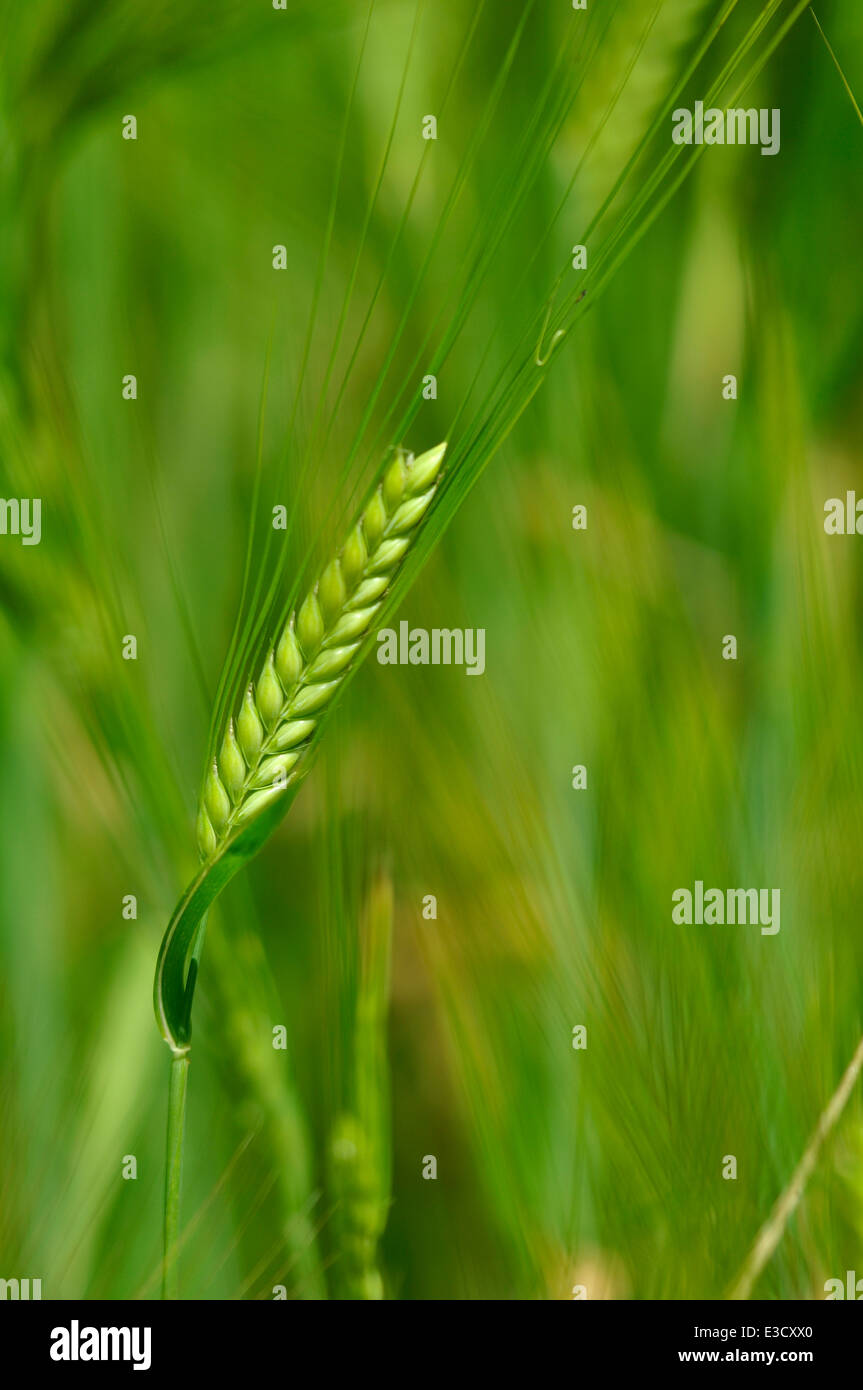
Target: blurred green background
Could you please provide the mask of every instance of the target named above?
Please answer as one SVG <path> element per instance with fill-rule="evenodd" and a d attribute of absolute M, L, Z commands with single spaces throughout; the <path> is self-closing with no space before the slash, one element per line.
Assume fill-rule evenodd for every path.
<path fill-rule="evenodd" d="M 365 664 L 329 730 L 318 765 L 273 841 L 212 912 L 197 999 L 188 1120 L 181 1286 L 185 1298 L 372 1297 L 419 1299 L 597 1298 L 719 1298 L 735 1276 L 863 1032 L 861 539 L 824 535 L 823 502 L 862 484 L 863 320 L 860 263 L 863 131 L 821 37 L 804 10 L 742 103 L 782 109 L 781 153 L 769 159 L 751 147 L 710 149 L 555 352 L 541 387 L 459 509 L 397 614 L 416 626 L 485 628 L 487 672 Z M 722 6 L 715 0 L 623 0 L 576 14 L 565 0 L 521 5 L 258 2 L 5 1 L 0 103 L 0 494 L 43 499 L 42 544 L 0 536 L 0 1037 L 0 1277 L 42 1278 L 44 1297 L 157 1297 L 168 1054 L 152 1020 L 151 981 L 161 932 L 194 865 L 193 815 L 212 699 L 239 600 L 267 363 L 259 519 L 278 502 L 297 509 L 287 544 L 292 580 L 310 546 L 327 547 L 391 444 L 423 448 L 482 419 L 517 350 L 540 325 L 558 273 L 640 141 L 653 131 L 658 159 L 671 147 L 664 103 Z M 756 1293 L 764 1298 L 822 1298 L 824 1281 L 860 1267 L 863 1232 L 863 1111 L 858 1088 Z M 700 877 L 707 885 L 780 887 L 782 931 L 673 925 L 670 894 Z M 816 6 L 853 91 L 863 91 L 863 11 L 850 0 Z M 771 11 L 772 34 L 796 6 L 747 3 L 723 27 L 680 105 L 704 94 L 757 12 Z M 437 400 L 418 395 L 423 374 L 437 367 Z M 627 207 L 647 176 L 637 167 L 622 194 Z M 120 659 L 127 633 L 138 637 L 138 661 Z M 737 635 L 738 661 L 721 659 L 726 633 Z M 588 507 L 587 531 L 571 529 L 574 505 Z M 438 140 L 421 139 L 425 115 L 437 114 Z M 571 788 L 573 765 L 587 765 L 587 790 Z M 739 399 L 722 399 L 725 374 L 738 377 Z M 137 141 L 120 138 L 125 115 L 137 117 Z M 287 271 L 272 269 L 274 245 L 287 246 Z"/>

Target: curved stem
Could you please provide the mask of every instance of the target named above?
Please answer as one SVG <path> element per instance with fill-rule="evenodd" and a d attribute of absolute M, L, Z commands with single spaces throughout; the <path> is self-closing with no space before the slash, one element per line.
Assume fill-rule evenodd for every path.
<path fill-rule="evenodd" d="M 162 1278 L 162 1299 L 173 1300 L 179 1298 L 178 1261 L 178 1238 L 184 1143 L 186 1094 L 189 1063 L 188 1054 L 173 1056 L 171 1064 L 167 1128 L 166 1168 L 164 1210 L 164 1244 Z"/>

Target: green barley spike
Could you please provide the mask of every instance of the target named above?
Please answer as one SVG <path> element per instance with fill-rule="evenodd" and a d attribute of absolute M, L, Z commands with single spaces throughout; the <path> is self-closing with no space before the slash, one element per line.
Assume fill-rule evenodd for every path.
<path fill-rule="evenodd" d="M 355 1116 L 346 1113 L 337 1120 L 330 1146 L 328 1171 L 329 1185 L 334 1201 L 332 1221 L 339 1249 L 334 1275 L 346 1298 L 354 1301 L 381 1301 L 384 1296 L 383 1282 L 377 1263 L 377 1248 L 386 1223 L 387 1203 L 379 1198 L 379 1183 L 365 1133 Z"/>
<path fill-rule="evenodd" d="M 345 542 L 342 552 L 327 565 L 319 580 L 290 617 L 266 657 L 258 680 L 246 690 L 240 711 L 225 731 L 218 757 L 207 773 L 197 823 L 198 844 L 203 860 L 210 860 L 229 836 L 274 802 L 302 772 L 303 758 L 319 724 L 368 633 L 434 495 L 446 449 L 444 442 L 415 459 L 398 453 Z"/>

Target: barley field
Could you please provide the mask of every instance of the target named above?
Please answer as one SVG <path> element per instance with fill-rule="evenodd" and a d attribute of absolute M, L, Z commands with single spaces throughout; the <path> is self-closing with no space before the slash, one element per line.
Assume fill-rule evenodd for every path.
<path fill-rule="evenodd" d="M 818 1300 L 863 1264 L 863 274 L 863 8 L 853 0 L 546 0 L 155 0 L 0 0 L 0 1279 L 41 1279 L 42 1299 L 133 1300 Z"/>

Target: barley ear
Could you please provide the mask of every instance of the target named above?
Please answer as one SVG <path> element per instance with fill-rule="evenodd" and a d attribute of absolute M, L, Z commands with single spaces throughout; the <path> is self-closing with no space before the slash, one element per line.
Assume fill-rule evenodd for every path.
<path fill-rule="evenodd" d="M 358 655 L 435 494 L 447 445 L 441 444 L 416 458 L 398 451 L 346 539 L 342 551 L 327 564 L 319 578 L 292 613 L 267 654 L 257 682 L 247 687 L 239 712 L 225 730 L 217 760 L 207 773 L 198 814 L 198 844 L 204 862 L 213 859 L 234 834 L 273 804 L 304 773 L 305 756 L 324 716 Z"/>

